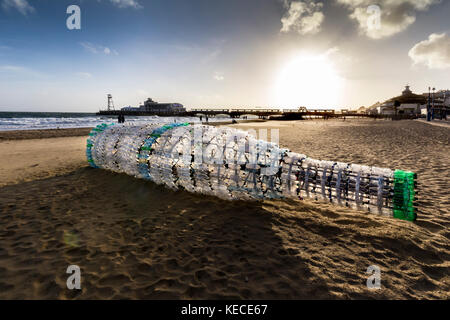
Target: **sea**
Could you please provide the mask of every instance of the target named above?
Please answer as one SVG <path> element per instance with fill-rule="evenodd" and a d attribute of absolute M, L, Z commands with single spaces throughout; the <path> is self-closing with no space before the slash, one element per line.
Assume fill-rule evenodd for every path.
<path fill-rule="evenodd" d="M 69 113 L 47 112 L 0 112 L 0 131 L 25 130 L 50 129 L 83 128 L 91 128 L 103 123 L 108 123 L 117 122 L 117 116 L 99 116 L 94 113 Z M 126 123 L 139 125 L 151 122 L 169 123 L 172 122 L 185 122 L 196 123 L 201 121 L 198 117 L 169 117 L 147 116 L 126 116 Z M 214 122 L 230 120 L 229 118 L 218 118 L 209 118 L 209 122 Z"/>

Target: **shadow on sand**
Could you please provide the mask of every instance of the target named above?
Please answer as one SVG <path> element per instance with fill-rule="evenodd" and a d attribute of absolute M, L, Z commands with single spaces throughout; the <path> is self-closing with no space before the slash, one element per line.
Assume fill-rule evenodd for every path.
<path fill-rule="evenodd" d="M 230 202 L 180 191 L 174 192 L 157 185 L 121 174 L 87 168 L 81 168 L 68 175 L 3 187 L 0 192 L 0 299 L 55 299 L 311 299 L 324 298 L 380 298 L 392 296 L 411 296 L 400 281 L 398 290 L 373 293 L 365 288 L 365 268 L 376 258 L 387 268 L 390 262 L 400 265 L 401 255 L 408 255 L 401 245 L 391 250 L 400 252 L 400 257 L 385 257 L 390 252 L 380 246 L 388 246 L 389 238 L 372 236 L 349 227 L 383 230 L 383 224 L 364 216 L 342 216 L 328 209 L 319 209 L 293 201 L 251 202 Z M 82 291 L 66 290 L 67 267 L 73 264 L 81 267 Z M 434 290 L 436 286 L 432 279 L 425 277 L 418 284 L 422 290 Z M 430 273 L 439 279 L 445 276 L 445 268 L 431 267 Z M 428 264 L 439 264 L 443 261 L 435 255 L 424 253 L 429 259 Z M 394 279 L 400 275 L 393 271 Z"/>

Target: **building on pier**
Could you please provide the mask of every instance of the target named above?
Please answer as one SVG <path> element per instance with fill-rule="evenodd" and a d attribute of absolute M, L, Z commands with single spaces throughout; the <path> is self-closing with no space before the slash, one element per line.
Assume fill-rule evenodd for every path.
<path fill-rule="evenodd" d="M 139 108 L 140 111 L 145 112 L 166 113 L 164 112 L 171 113 L 181 113 L 186 111 L 182 104 L 176 103 L 159 103 L 155 101 L 150 98 L 148 98 Z"/>
<path fill-rule="evenodd" d="M 148 98 L 144 103 L 137 108 L 130 107 L 126 107 L 121 109 L 122 111 L 131 112 L 138 112 L 151 114 L 152 113 L 159 114 L 164 113 L 168 113 L 173 114 L 186 112 L 186 110 L 182 104 L 178 103 L 159 103 L 150 98 Z"/>

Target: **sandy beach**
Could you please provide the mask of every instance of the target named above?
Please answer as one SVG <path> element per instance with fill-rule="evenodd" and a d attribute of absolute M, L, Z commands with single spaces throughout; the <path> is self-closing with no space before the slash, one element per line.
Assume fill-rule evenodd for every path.
<path fill-rule="evenodd" d="M 450 295 L 450 174 L 450 128 L 443 126 L 433 126 L 416 121 L 356 120 L 318 120 L 314 121 L 274 121 L 229 125 L 243 129 L 279 129 L 280 145 L 313 158 L 332 160 L 414 171 L 418 174 L 420 202 L 417 222 L 413 223 L 372 215 L 320 202 L 287 200 L 256 202 L 230 202 L 180 191 L 175 193 L 155 184 L 123 175 L 88 167 L 85 157 L 85 148 L 88 129 L 0 132 L 0 299 L 349 299 L 448 299 Z M 73 264 L 81 266 L 82 290 L 74 291 L 66 289 L 67 267 Z M 381 290 L 371 290 L 366 287 L 366 270 L 371 264 L 381 267 Z"/>

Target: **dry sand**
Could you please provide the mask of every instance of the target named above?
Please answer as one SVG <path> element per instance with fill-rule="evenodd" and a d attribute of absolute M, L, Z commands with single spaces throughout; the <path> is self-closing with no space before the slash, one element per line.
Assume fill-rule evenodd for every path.
<path fill-rule="evenodd" d="M 414 223 L 369 215 L 324 203 L 279 200 L 260 203 L 230 202 L 183 192 L 172 192 L 148 182 L 123 175 L 86 167 L 84 157 L 85 136 L 34 140 L 0 141 L 0 268 L 0 298 L 54 299 L 133 298 L 157 299 L 166 298 L 206 299 L 221 298 L 268 299 L 361 298 L 409 298 L 448 299 L 450 290 L 449 268 L 450 264 L 450 204 L 449 197 L 450 129 L 411 121 L 361 121 L 299 121 L 237 124 L 239 128 L 280 128 L 280 145 L 317 158 L 412 170 L 418 173 L 420 186 L 420 209 L 418 221 Z M 71 264 L 80 265 L 82 274 L 82 291 L 66 290 L 66 268 Z M 381 267 L 381 289 L 373 291 L 366 287 L 366 270 L 371 264 Z"/>
<path fill-rule="evenodd" d="M 83 155 L 86 149 L 86 137 L 67 137 L 65 138 L 16 140 L 9 140 L 0 142 L 0 186 L 27 181 L 32 181 L 41 178 L 46 178 L 67 173 L 86 165 Z"/>

